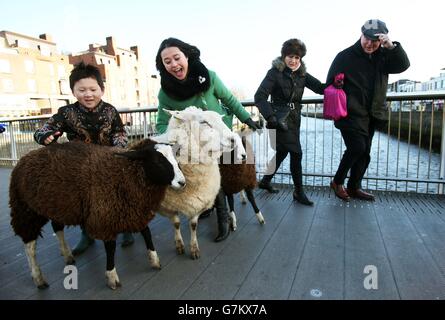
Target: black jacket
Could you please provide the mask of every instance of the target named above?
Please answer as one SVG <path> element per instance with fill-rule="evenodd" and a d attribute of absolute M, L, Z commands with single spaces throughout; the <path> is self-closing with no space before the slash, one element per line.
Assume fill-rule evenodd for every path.
<path fill-rule="evenodd" d="M 66 134 L 69 141 L 75 140 L 79 140 L 84 142 L 110 146 L 126 147 L 128 141 L 127 134 L 119 114 L 115 107 L 105 102 L 101 101 L 94 110 L 90 110 L 84 107 L 78 102 L 68 105 L 60 107 L 57 113 L 50 117 L 44 125 L 34 133 L 34 138 L 36 142 L 43 145 L 46 138 L 58 131 Z"/>
<path fill-rule="evenodd" d="M 272 62 L 272 67 L 267 73 L 254 96 L 255 102 L 261 113 L 266 119 L 273 114 L 273 109 L 271 105 L 283 106 L 292 101 L 295 105 L 295 109 L 290 112 L 288 119 L 289 132 L 277 131 L 277 148 L 282 148 L 289 151 L 301 153 L 301 148 L 299 140 L 299 132 L 301 120 L 301 102 L 305 86 L 318 94 L 323 94 L 325 86 L 319 80 L 307 73 L 303 60 L 300 67 L 297 71 L 293 72 L 287 67 L 281 58 L 277 58 Z M 267 102 L 270 95 L 271 103 Z"/>
<path fill-rule="evenodd" d="M 370 55 L 365 53 L 362 48 L 359 40 L 352 46 L 344 50 L 338 54 L 332 63 L 326 81 L 327 85 L 332 83 L 336 74 L 341 73 L 345 74 L 344 86 L 343 87 L 347 97 L 347 104 L 348 116 L 335 122 L 335 126 L 340 129 L 350 129 L 355 130 L 362 134 L 368 135 L 370 120 L 380 124 L 385 124 L 388 118 L 388 110 L 386 106 L 386 94 L 388 82 L 388 74 L 393 73 L 400 73 L 406 70 L 410 65 L 408 57 L 399 42 L 393 42 L 397 46 L 392 50 L 381 48 Z"/>

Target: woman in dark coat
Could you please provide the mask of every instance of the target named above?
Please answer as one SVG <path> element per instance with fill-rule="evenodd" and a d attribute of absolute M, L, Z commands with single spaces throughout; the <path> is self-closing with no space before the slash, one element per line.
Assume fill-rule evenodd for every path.
<path fill-rule="evenodd" d="M 279 192 L 270 183 L 274 175 L 285 158 L 290 152 L 290 168 L 295 189 L 292 198 L 305 205 L 313 205 L 313 202 L 308 199 L 304 192 L 302 184 L 302 150 L 300 142 L 301 102 L 305 86 L 318 94 L 323 94 L 325 85 L 308 73 L 302 60 L 306 53 L 306 46 L 300 39 L 291 39 L 284 42 L 281 51 L 281 56 L 274 60 L 271 68 L 262 82 L 255 95 L 255 103 L 266 120 L 268 129 L 276 129 L 276 154 L 270 163 L 267 172 L 271 174 L 264 176 L 259 184 L 260 188 L 265 189 L 272 193 Z M 271 95 L 271 103 L 267 102 Z M 270 166 L 275 164 L 274 169 Z"/>

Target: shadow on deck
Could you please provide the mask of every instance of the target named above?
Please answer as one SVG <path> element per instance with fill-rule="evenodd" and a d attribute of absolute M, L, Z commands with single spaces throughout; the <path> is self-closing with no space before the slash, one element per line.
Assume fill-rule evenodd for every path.
<path fill-rule="evenodd" d="M 200 260 L 190 260 L 188 247 L 185 255 L 178 256 L 175 252 L 172 227 L 167 219 L 158 216 L 149 224 L 162 266 L 160 271 L 150 269 L 142 238 L 138 235 L 133 246 L 123 249 L 118 245 L 116 252 L 116 267 L 123 286 L 114 292 L 105 286 L 105 251 L 101 242 L 97 241 L 88 251 L 76 259 L 79 277 L 77 290 L 64 290 L 64 264 L 59 252 L 58 242 L 49 223 L 45 226 L 42 239 L 38 241 L 38 260 L 50 285 L 48 289 L 40 291 L 33 284 L 28 267 L 23 245 L 20 238 L 14 235 L 10 225 L 8 202 L 9 169 L 0 169 L 1 184 L 0 189 L 0 299 L 150 299 L 225 300 L 364 299 L 445 299 L 445 197 L 421 194 L 377 193 L 377 202 L 351 201 L 348 205 L 337 199 L 328 188 L 307 188 L 307 192 L 316 205 L 309 208 L 292 201 L 291 189 L 285 188 L 276 196 L 257 190 L 256 195 L 258 204 L 266 220 L 264 227 L 258 223 L 249 204 L 245 205 L 235 202 L 239 228 L 225 241 L 214 244 L 213 239 L 216 234 L 216 214 L 199 222 Z M 377 289 L 366 289 L 364 283 L 367 276 L 364 272 L 366 266 L 377 272 Z M 73 247 L 80 236 L 80 228 L 66 228 L 66 240 Z M 189 237 L 188 227 L 183 220 L 182 231 L 187 246 Z"/>

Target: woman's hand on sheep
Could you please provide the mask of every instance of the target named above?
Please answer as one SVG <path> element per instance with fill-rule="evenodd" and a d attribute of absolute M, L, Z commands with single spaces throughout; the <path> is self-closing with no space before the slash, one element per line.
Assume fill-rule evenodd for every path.
<path fill-rule="evenodd" d="M 44 144 L 47 145 L 48 145 L 54 141 L 56 137 L 60 136 L 61 134 L 61 132 L 60 131 L 56 131 L 55 133 L 49 136 L 44 140 Z"/>

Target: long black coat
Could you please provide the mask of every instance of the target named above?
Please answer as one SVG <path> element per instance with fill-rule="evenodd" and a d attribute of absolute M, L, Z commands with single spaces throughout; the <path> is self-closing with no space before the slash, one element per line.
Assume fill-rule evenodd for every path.
<path fill-rule="evenodd" d="M 325 86 L 319 80 L 307 73 L 303 61 L 300 67 L 297 71 L 293 72 L 287 67 L 281 58 L 277 58 L 272 62 L 272 67 L 267 73 L 254 96 L 255 102 L 261 113 L 266 119 L 274 113 L 271 104 L 278 106 L 283 106 L 292 101 L 295 105 L 295 109 L 290 111 L 287 121 L 289 130 L 285 132 L 277 129 L 276 146 L 277 150 L 302 153 L 300 142 L 301 105 L 304 89 L 306 87 L 319 94 L 323 94 Z M 271 97 L 271 103 L 267 102 L 270 95 Z"/>
<path fill-rule="evenodd" d="M 347 96 L 347 104 L 348 116 L 335 122 L 335 126 L 340 129 L 351 129 L 361 134 L 368 135 L 370 121 L 374 121 L 377 124 L 384 125 L 388 117 L 388 111 L 386 105 L 386 94 L 388 82 L 388 74 L 393 73 L 400 73 L 406 70 L 410 65 L 408 57 L 399 42 L 393 42 L 397 46 L 391 50 L 380 48 L 371 55 L 365 53 L 362 48 L 359 40 L 352 46 L 344 50 L 338 54 L 332 63 L 328 74 L 326 84 L 332 83 L 336 74 L 341 73 L 345 74 L 344 84 L 343 88 Z"/>

